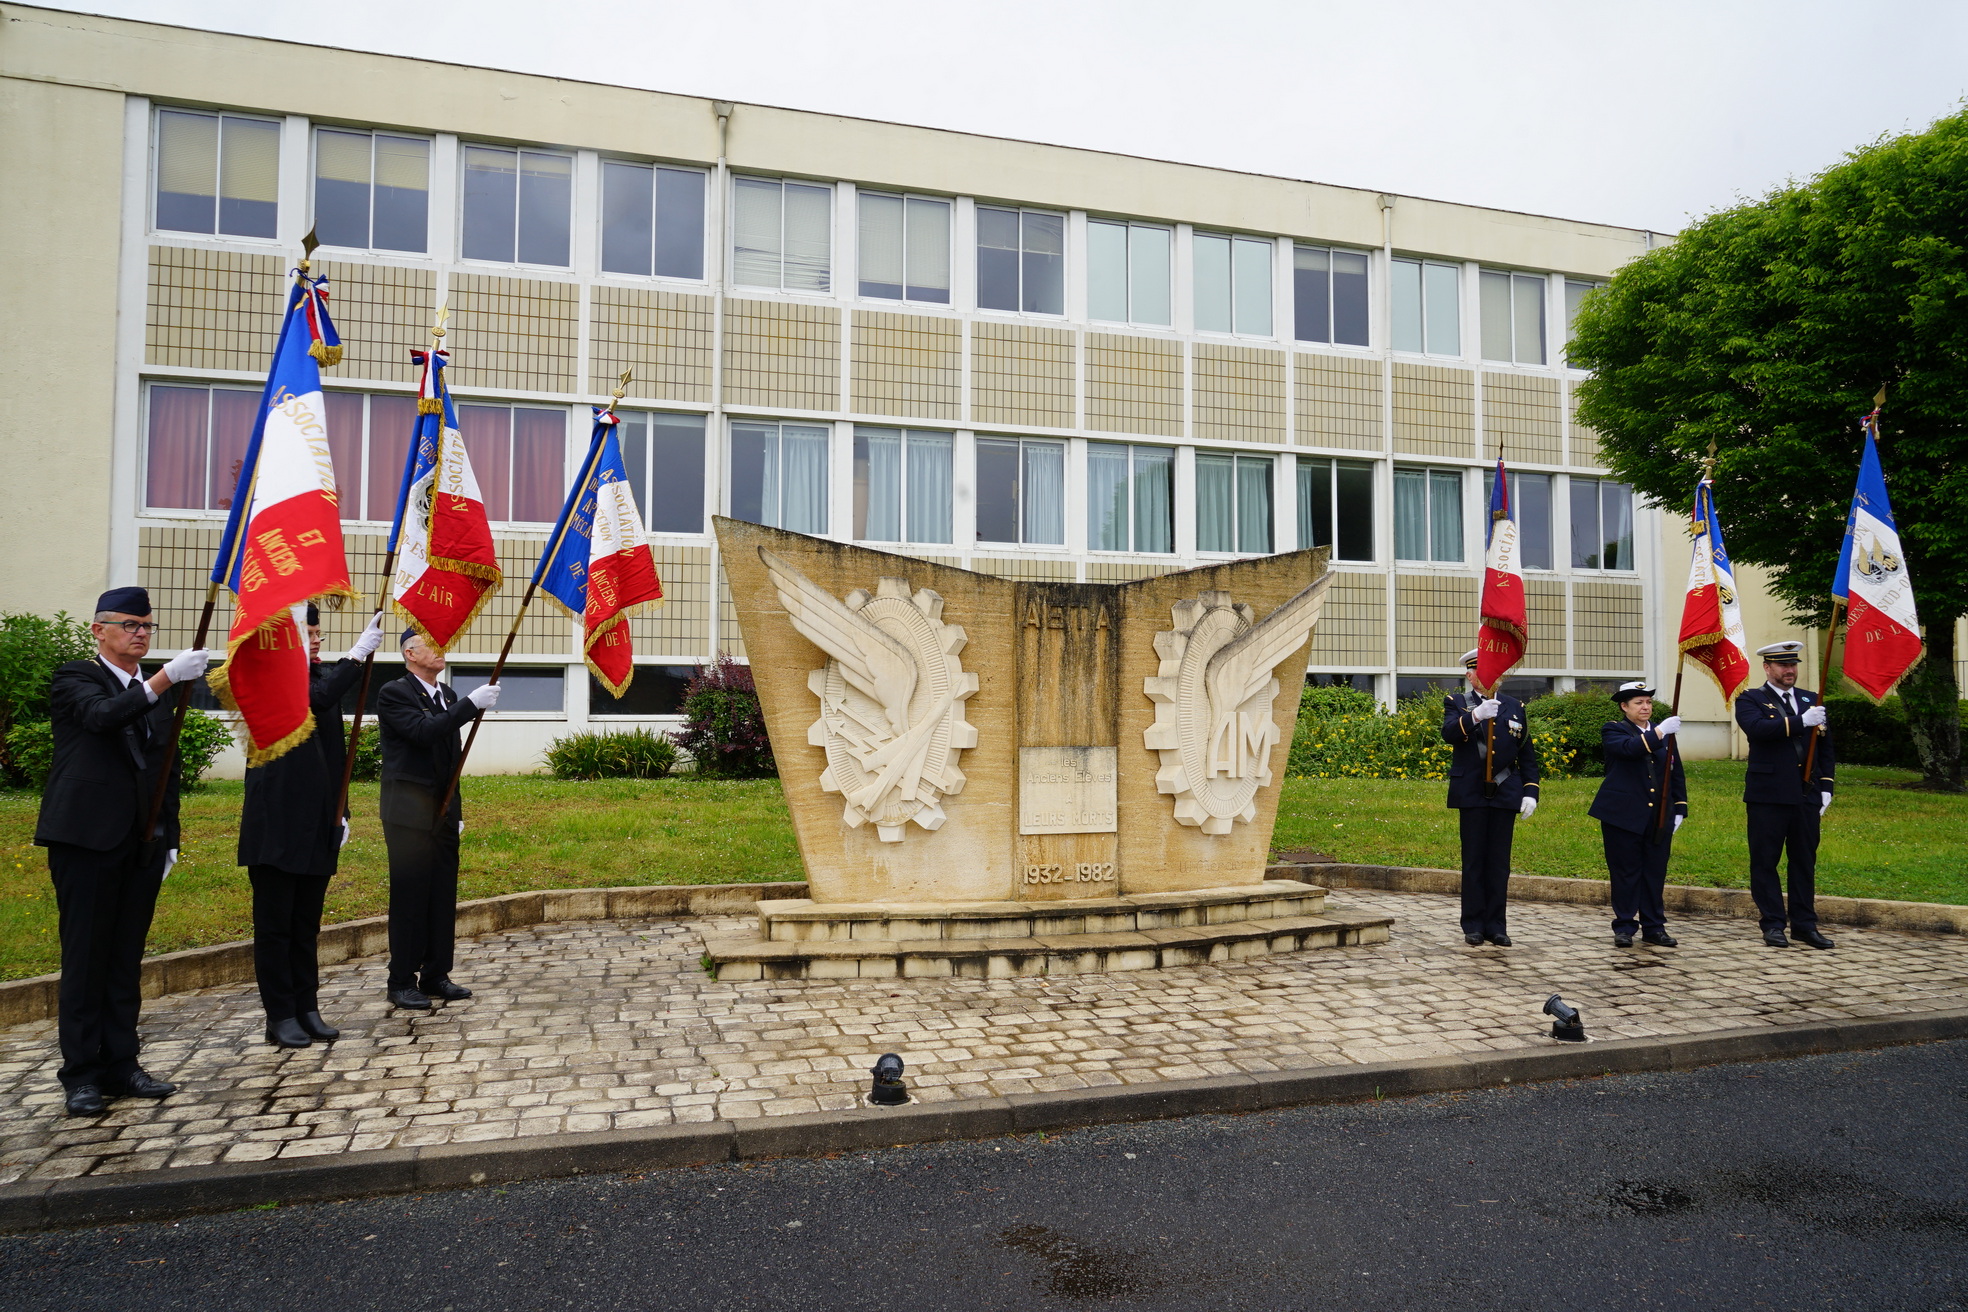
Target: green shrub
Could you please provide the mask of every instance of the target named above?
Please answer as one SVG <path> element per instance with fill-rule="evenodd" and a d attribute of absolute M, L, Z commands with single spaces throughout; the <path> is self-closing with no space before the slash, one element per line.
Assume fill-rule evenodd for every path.
<path fill-rule="evenodd" d="M 365 715 L 362 727 L 362 733 L 356 747 L 354 768 L 351 774 L 351 781 L 375 782 L 380 779 L 382 755 L 381 748 L 380 727 L 375 717 Z M 352 716 L 344 717 L 345 740 L 353 728 L 354 721 Z"/>
<path fill-rule="evenodd" d="M 0 613 L 0 774 L 8 784 L 39 786 L 50 766 L 45 756 L 36 761 L 15 758 L 13 732 L 17 727 L 28 729 L 21 741 L 23 750 L 33 754 L 46 737 L 45 729 L 38 734 L 29 727 L 35 722 L 47 722 L 52 674 L 61 663 L 93 657 L 97 647 L 86 623 L 61 612 L 51 619 L 31 614 Z"/>
<path fill-rule="evenodd" d="M 1535 727 L 1533 731 L 1539 744 L 1541 765 L 1558 777 L 1558 772 L 1585 777 L 1602 777 L 1605 771 L 1601 747 L 1603 726 L 1621 717 L 1619 706 L 1603 691 L 1579 691 L 1545 695 L 1526 704 L 1526 713 Z M 1653 718 L 1657 722 L 1674 713 L 1666 700 L 1655 700 Z M 1547 737 L 1552 741 L 1549 747 L 1544 746 Z"/>
<path fill-rule="evenodd" d="M 44 719 L 17 723 L 7 730 L 5 738 L 8 783 L 38 790 L 44 786 L 52 766 L 53 742 L 50 722 Z"/>
<path fill-rule="evenodd" d="M 776 764 L 749 667 L 721 652 L 711 667 L 699 666 L 685 691 L 682 708 L 687 723 L 673 736 L 677 745 L 692 756 L 697 773 L 706 777 L 729 778 L 763 777 L 776 775 Z"/>
<path fill-rule="evenodd" d="M 555 740 L 547 749 L 546 758 L 551 774 L 558 779 L 589 780 L 612 778 L 648 779 L 669 776 L 680 754 L 670 738 L 644 729 L 628 731 L 574 733 Z"/>
<path fill-rule="evenodd" d="M 1300 716 L 1286 771 L 1295 777 L 1445 780 L 1452 758 L 1452 748 L 1441 737 L 1442 699 L 1432 694 L 1403 700 L 1390 715 L 1369 697 L 1366 704 L 1372 709 L 1327 714 L 1314 711 Z M 1560 739 L 1533 719 L 1529 728 L 1547 778 L 1565 777 L 1571 770 Z M 1343 689 L 1319 689 L 1320 693 L 1351 692 Z"/>
<path fill-rule="evenodd" d="M 1824 699 L 1829 725 L 1835 736 L 1836 755 L 1839 762 L 1919 770 L 1923 769 L 1911 732 L 1904 703 L 1897 694 L 1888 697 L 1882 705 L 1875 706 L 1868 697 L 1855 693 L 1833 693 Z M 1968 733 L 1968 700 L 1960 703 L 1963 730 Z"/>
<path fill-rule="evenodd" d="M 229 727 L 219 717 L 191 708 L 187 713 L 179 748 L 185 787 L 195 785 L 217 757 L 234 740 Z M 6 744 L 10 765 L 23 785 L 38 790 L 45 786 L 53 758 L 52 723 L 44 719 L 17 724 L 7 731 Z"/>
<path fill-rule="evenodd" d="M 1370 693 L 1346 686 L 1315 686 L 1308 683 L 1302 694 L 1299 718 L 1328 718 L 1341 715 L 1363 715 L 1379 711 L 1379 701 Z"/>
<path fill-rule="evenodd" d="M 222 751 L 233 743 L 233 735 L 227 723 L 216 715 L 193 708 L 187 711 L 179 746 L 184 786 L 196 784 Z"/>

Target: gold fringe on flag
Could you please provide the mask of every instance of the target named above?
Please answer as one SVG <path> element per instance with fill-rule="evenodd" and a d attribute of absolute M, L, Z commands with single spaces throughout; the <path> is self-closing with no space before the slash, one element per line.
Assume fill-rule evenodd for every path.
<path fill-rule="evenodd" d="M 421 415 L 428 414 L 443 414 L 443 408 L 442 399 L 435 397 L 420 397 L 417 402 L 417 413 Z"/>
<path fill-rule="evenodd" d="M 330 345 L 318 340 L 310 345 L 308 353 L 324 367 L 335 367 L 341 363 L 343 356 L 343 348 L 341 344 Z"/>

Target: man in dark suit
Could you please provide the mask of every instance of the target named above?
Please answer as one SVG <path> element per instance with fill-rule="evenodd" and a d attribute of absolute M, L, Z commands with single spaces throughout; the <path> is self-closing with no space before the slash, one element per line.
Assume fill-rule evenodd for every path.
<path fill-rule="evenodd" d="M 1836 757 L 1819 695 L 1796 687 L 1803 643 L 1783 640 L 1759 648 L 1767 683 L 1737 696 L 1734 717 L 1749 743 L 1744 796 L 1747 813 L 1751 892 L 1757 906 L 1765 944 L 1787 948 L 1786 923 L 1795 938 L 1817 949 L 1832 949 L 1836 944 L 1818 930 L 1814 903 L 1815 863 L 1822 817 L 1832 801 Z M 1787 853 L 1788 909 L 1777 864 Z M 1804 777 L 1807 757 L 1811 763 L 1810 778 Z"/>
<path fill-rule="evenodd" d="M 449 1001 L 471 997 L 471 990 L 452 982 L 459 843 L 463 827 L 461 798 L 454 792 L 441 818 L 438 814 L 439 799 L 449 786 L 460 756 L 459 730 L 498 701 L 499 687 L 488 682 L 461 698 L 438 680 L 446 665 L 445 655 L 429 646 L 414 630 L 405 630 L 400 644 L 408 673 L 384 686 L 377 699 L 382 759 L 380 808 L 390 867 L 388 998 L 395 1007 L 428 1011 L 433 997 Z"/>
<path fill-rule="evenodd" d="M 64 663 L 53 674 L 51 690 L 53 765 L 44 790 L 34 842 L 45 847 L 58 906 L 62 969 L 58 997 L 58 1031 L 66 1112 L 72 1116 L 98 1115 L 117 1097 L 161 1099 L 175 1092 L 175 1085 L 153 1078 L 138 1065 L 141 959 L 161 882 L 177 859 L 179 762 L 173 759 L 156 827 L 144 832 L 162 772 L 175 711 L 163 694 L 171 685 L 202 676 L 211 657 L 204 649 L 182 652 L 147 679 L 139 669 L 156 627 L 146 590 L 130 586 L 101 594 L 90 629 L 99 647 L 95 659 Z"/>
<path fill-rule="evenodd" d="M 1466 944 L 1509 947 L 1506 910 L 1511 847 L 1517 818 L 1532 816 L 1538 804 L 1539 762 L 1522 703 L 1508 694 L 1486 699 L 1473 685 L 1478 653 L 1471 651 L 1462 660 L 1472 679 L 1468 691 L 1445 698 L 1442 738 L 1453 747 L 1446 805 L 1459 810 L 1462 871 L 1461 923 Z M 1485 765 L 1494 739 L 1494 757 L 1485 780 Z"/>
<path fill-rule="evenodd" d="M 340 702 L 361 677 L 363 661 L 382 641 L 381 617 L 373 618 L 346 658 L 326 666 L 319 660 L 321 637 L 319 609 L 310 603 L 307 612 L 309 651 L 309 704 L 316 723 L 312 735 L 277 758 L 246 772 L 237 861 L 247 868 L 253 892 L 255 970 L 266 1019 L 266 1041 L 287 1049 L 339 1038 L 339 1030 L 322 1019 L 318 1005 L 317 942 L 325 894 L 347 836 L 346 814 L 337 812 L 346 753 Z"/>
<path fill-rule="evenodd" d="M 1678 753 L 1671 751 L 1669 742 L 1682 725 L 1677 715 L 1652 725 L 1654 689 L 1639 681 L 1622 684 L 1614 694 L 1623 718 L 1603 726 L 1602 741 L 1606 772 L 1588 814 L 1600 822 L 1611 887 L 1614 945 L 1630 948 L 1637 928 L 1646 944 L 1663 947 L 1679 946 L 1666 929 L 1664 902 L 1665 877 L 1673 835 L 1688 816 L 1686 778 Z M 1667 806 L 1661 806 L 1661 788 L 1668 789 Z"/>

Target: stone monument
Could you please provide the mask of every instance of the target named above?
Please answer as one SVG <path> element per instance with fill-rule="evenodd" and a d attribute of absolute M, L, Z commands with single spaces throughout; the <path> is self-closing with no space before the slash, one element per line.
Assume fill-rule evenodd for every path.
<path fill-rule="evenodd" d="M 1324 549 L 1285 553 L 1113 584 L 1016 581 L 719 517 L 715 529 L 809 883 L 810 898 L 761 903 L 759 934 L 709 939 L 706 951 L 724 979 L 1040 974 L 1147 968 L 1385 939 L 1388 920 L 1327 911 L 1324 890 L 1265 876 L 1280 787 L 1311 640 L 1329 582 Z"/>

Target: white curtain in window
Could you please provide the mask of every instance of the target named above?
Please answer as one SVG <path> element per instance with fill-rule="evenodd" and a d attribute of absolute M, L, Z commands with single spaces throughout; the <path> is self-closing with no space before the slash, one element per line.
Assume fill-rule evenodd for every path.
<path fill-rule="evenodd" d="M 1091 318 L 1111 322 L 1127 322 L 1129 318 L 1128 293 L 1129 271 L 1128 226 L 1123 223 L 1090 220 L 1087 226 L 1088 313 Z"/>
<path fill-rule="evenodd" d="M 1234 244 L 1235 324 L 1238 334 L 1268 336 L 1273 333 L 1272 299 L 1272 258 L 1276 247 L 1272 242 L 1240 238 Z"/>
<path fill-rule="evenodd" d="M 1509 274 L 1484 270 L 1480 276 L 1481 351 L 1484 359 L 1505 362 L 1513 361 L 1512 329 L 1511 278 Z"/>
<path fill-rule="evenodd" d="M 1025 442 L 1022 451 L 1023 542 L 1030 544 L 1063 545 L 1064 444 L 1043 442 Z"/>
<path fill-rule="evenodd" d="M 778 288 L 781 284 L 782 237 L 781 232 L 781 187 L 779 183 L 739 177 L 734 186 L 734 280 L 740 286 Z"/>
<path fill-rule="evenodd" d="M 861 536 L 864 540 L 895 542 L 902 538 L 902 479 L 903 445 L 901 432 L 894 430 L 870 430 L 857 435 L 857 441 L 863 445 L 866 485 L 866 520 Z"/>
<path fill-rule="evenodd" d="M 901 297 L 904 283 L 904 203 L 901 197 L 863 193 L 859 198 L 859 274 L 863 295 Z"/>
<path fill-rule="evenodd" d="M 1133 451 L 1133 551 L 1167 553 L 1173 551 L 1172 496 L 1174 453 L 1171 448 L 1135 447 Z"/>
<path fill-rule="evenodd" d="M 1636 568 L 1633 550 L 1633 526 L 1631 489 L 1627 485 L 1604 481 L 1601 485 L 1604 529 L 1604 551 L 1601 562 L 1601 568 L 1628 570 Z"/>
<path fill-rule="evenodd" d="M 1422 279 L 1422 266 L 1418 261 L 1394 260 L 1391 267 L 1392 321 L 1392 345 L 1395 350 L 1418 353 L 1424 350 Z"/>
<path fill-rule="evenodd" d="M 1171 298 L 1171 254 L 1172 232 L 1164 228 L 1134 227 L 1129 230 L 1129 316 L 1134 323 L 1166 326 L 1172 323 Z"/>
<path fill-rule="evenodd" d="M 1459 272 L 1453 265 L 1427 264 L 1423 268 L 1426 327 L 1426 349 L 1431 354 L 1457 356 L 1461 355 L 1459 313 Z"/>
<path fill-rule="evenodd" d="M 1234 550 L 1234 458 L 1227 454 L 1198 452 L 1195 457 L 1197 521 L 1197 550 L 1210 552 L 1228 552 Z"/>
<path fill-rule="evenodd" d="M 1513 280 L 1515 360 L 1519 363 L 1542 365 L 1545 361 L 1545 305 L 1546 279 L 1518 274 Z"/>
<path fill-rule="evenodd" d="M 907 540 L 919 543 L 950 543 L 952 539 L 952 487 L 953 439 L 947 434 L 911 432 L 907 439 Z"/>
<path fill-rule="evenodd" d="M 1269 458 L 1239 456 L 1236 461 L 1238 540 L 1237 550 L 1246 553 L 1269 553 L 1272 548 L 1271 518 L 1272 514 L 1271 493 L 1272 462 Z"/>
<path fill-rule="evenodd" d="M 1317 497 L 1329 496 L 1329 481 L 1328 462 L 1300 456 L 1297 462 L 1296 482 L 1297 544 L 1300 549 L 1323 545 L 1318 540 Z"/>
<path fill-rule="evenodd" d="M 907 201 L 906 220 L 906 279 L 909 298 L 947 304 L 949 298 L 951 260 L 950 253 L 950 206 L 948 202 L 912 198 Z"/>
<path fill-rule="evenodd" d="M 824 292 L 830 289 L 830 245 L 833 192 L 828 188 L 790 184 L 785 185 L 784 220 L 784 261 L 783 286 L 786 290 Z"/>
<path fill-rule="evenodd" d="M 1428 491 L 1426 471 L 1397 469 L 1394 473 L 1395 551 L 1397 559 L 1419 561 L 1430 560 L 1429 544 Z"/>
<path fill-rule="evenodd" d="M 827 530 L 827 429 L 785 424 L 782 428 L 780 517 L 777 526 L 793 531 L 811 534 L 825 534 Z"/>
<path fill-rule="evenodd" d="M 1193 245 L 1194 318 L 1196 330 L 1228 333 L 1232 330 L 1231 299 L 1230 238 L 1197 233 Z"/>
<path fill-rule="evenodd" d="M 1433 470 L 1430 474 L 1430 513 L 1432 560 L 1447 562 L 1463 560 L 1463 513 L 1461 491 L 1461 475 L 1455 471 Z"/>
<path fill-rule="evenodd" d="M 1129 550 L 1128 450 L 1127 445 L 1095 442 L 1088 445 L 1088 532 L 1090 549 L 1120 551 Z"/>

